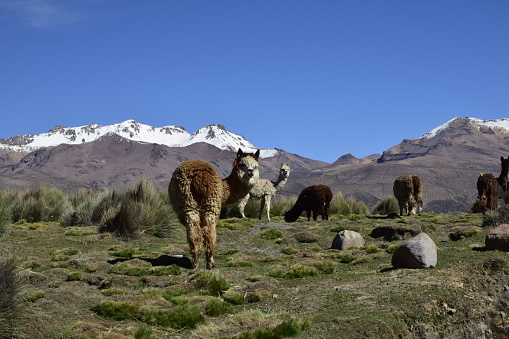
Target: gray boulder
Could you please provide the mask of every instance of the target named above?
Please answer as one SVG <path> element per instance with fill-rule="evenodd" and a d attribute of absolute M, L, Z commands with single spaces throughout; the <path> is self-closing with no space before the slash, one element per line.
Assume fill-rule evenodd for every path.
<path fill-rule="evenodd" d="M 487 250 L 497 250 L 502 251 L 509 252 L 509 224 L 502 224 L 490 230 L 487 234 L 485 240 L 485 246 Z"/>
<path fill-rule="evenodd" d="M 351 247 L 355 247 L 359 248 L 364 246 L 365 241 L 361 234 L 357 233 L 358 232 L 348 230 L 344 230 L 339 232 L 335 237 L 330 248 L 334 249 L 345 250 Z"/>
<path fill-rule="evenodd" d="M 425 233 L 421 233 L 416 236 L 408 240 L 401 245 L 392 256 L 392 264 L 394 268 L 409 268 L 413 269 L 422 268 L 432 268 L 436 266 L 437 262 L 437 251 L 436 246 L 432 239 Z"/>

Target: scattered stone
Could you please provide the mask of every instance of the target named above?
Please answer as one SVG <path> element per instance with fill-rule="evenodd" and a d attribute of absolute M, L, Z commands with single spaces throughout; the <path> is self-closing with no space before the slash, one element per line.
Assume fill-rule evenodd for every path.
<path fill-rule="evenodd" d="M 436 246 L 432 239 L 425 233 L 421 233 L 416 236 L 408 240 L 400 246 L 392 256 L 392 264 L 394 268 L 409 268 L 413 269 L 422 268 L 432 268 L 436 266 L 437 260 L 437 253 Z"/>
<path fill-rule="evenodd" d="M 334 249 L 345 250 L 351 247 L 355 247 L 359 248 L 364 246 L 365 242 L 364 238 L 358 232 L 347 230 L 343 230 L 338 233 L 333 240 L 331 248 Z"/>
<path fill-rule="evenodd" d="M 502 224 L 494 228 L 489 231 L 488 232 L 485 239 L 485 246 L 487 250 L 497 250 L 507 252 L 509 252 L 509 224 Z"/>

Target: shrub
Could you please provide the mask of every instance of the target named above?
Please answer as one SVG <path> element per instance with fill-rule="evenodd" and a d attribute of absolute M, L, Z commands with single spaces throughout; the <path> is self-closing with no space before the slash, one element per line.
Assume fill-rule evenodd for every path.
<path fill-rule="evenodd" d="M 334 195 L 330 205 L 329 211 L 329 215 L 337 214 L 347 216 L 352 214 L 361 215 L 369 215 L 369 209 L 363 201 L 358 201 L 352 197 L 345 199 L 342 193 L 339 192 Z"/>
<path fill-rule="evenodd" d="M 220 276 L 214 272 L 205 271 L 207 272 L 202 272 L 195 275 L 190 279 L 193 281 L 199 289 L 205 289 L 208 293 L 210 295 L 214 296 L 218 296 L 222 294 L 222 293 L 230 288 L 230 284 L 226 280 L 226 279 Z"/>
<path fill-rule="evenodd" d="M 345 263 L 349 263 L 353 262 L 356 258 L 354 255 L 350 254 L 344 254 L 339 257 L 340 262 Z"/>
<path fill-rule="evenodd" d="M 68 274 L 66 281 L 80 281 L 82 278 L 81 273 L 77 272 L 72 272 Z"/>
<path fill-rule="evenodd" d="M 123 239 L 130 239 L 139 237 L 142 233 L 147 233 L 163 235 L 160 229 L 164 229 L 168 232 L 172 230 L 174 216 L 169 203 L 165 200 L 163 195 L 157 192 L 151 182 L 146 179 L 141 179 L 135 188 L 128 190 L 124 196 L 117 212 L 112 214 L 109 208 L 109 213 L 102 218 L 100 229 L 101 232 L 109 232 Z"/>
<path fill-rule="evenodd" d="M 6 195 L 2 194 L 0 194 L 0 237 L 1 237 L 7 233 L 12 222 L 12 218 L 11 207 L 8 199 Z"/>
<path fill-rule="evenodd" d="M 294 265 L 291 269 L 286 272 L 280 269 L 274 269 L 269 272 L 268 275 L 275 278 L 290 278 L 288 279 L 301 278 L 310 276 L 314 276 L 319 275 L 315 268 L 307 266 L 301 265 Z"/>
<path fill-rule="evenodd" d="M 267 229 L 261 232 L 261 236 L 263 239 L 274 240 L 282 237 L 282 233 L 280 230 L 270 228 L 272 229 Z"/>
<path fill-rule="evenodd" d="M 206 307 L 206 311 L 207 315 L 215 317 L 216 316 L 232 313 L 233 309 L 230 303 L 224 301 L 218 298 L 211 298 L 207 303 Z"/>
<path fill-rule="evenodd" d="M 16 263 L 14 259 L 10 258 L 5 260 L 0 261 L 0 338 L 13 338 L 16 336 L 17 326 L 21 325 L 19 292 L 20 290 L 20 281 L 16 273 Z"/>
<path fill-rule="evenodd" d="M 280 198 L 271 199 L 271 208 L 270 213 L 271 217 L 276 216 L 284 216 L 285 212 L 291 209 L 294 205 L 297 199 L 297 197 L 284 198 L 285 197 L 278 197 Z"/>
<path fill-rule="evenodd" d="M 392 254 L 396 252 L 396 251 L 400 246 L 401 245 L 393 244 L 391 245 L 390 245 L 386 248 L 386 252 L 390 254 Z"/>
<path fill-rule="evenodd" d="M 94 220 L 94 211 L 101 202 L 110 194 L 108 191 L 96 192 L 90 189 L 80 189 L 76 194 L 71 195 L 69 199 L 73 209 L 69 214 L 64 217 L 63 224 L 71 226 L 87 226 L 96 224 L 97 220 Z"/>
<path fill-rule="evenodd" d="M 373 214 L 388 215 L 392 213 L 400 214 L 399 213 L 399 204 L 397 200 L 394 196 L 390 196 L 385 198 L 376 205 L 373 211 Z"/>
<path fill-rule="evenodd" d="M 92 310 L 102 317 L 119 321 L 131 318 L 133 318 L 140 306 L 132 302 L 116 302 L 108 300 L 96 305 L 92 307 Z"/>
<path fill-rule="evenodd" d="M 42 222 L 61 221 L 69 212 L 72 208 L 71 204 L 68 199 L 68 196 L 61 191 L 55 188 L 51 188 L 39 187 L 38 189 L 31 191 L 27 191 L 21 195 L 20 199 L 16 201 L 12 209 L 14 221 L 26 220 L 28 222 Z"/>
<path fill-rule="evenodd" d="M 322 272 L 326 274 L 332 274 L 334 271 L 333 265 L 331 262 L 325 261 L 318 261 L 314 263 L 313 262 L 313 266 L 317 268 Z"/>
<path fill-rule="evenodd" d="M 493 211 L 488 211 L 484 217 L 483 215 L 483 221 L 482 226 L 487 226 L 492 227 L 500 225 L 509 223 L 509 203 L 508 205 L 504 205 L 500 207 Z"/>
<path fill-rule="evenodd" d="M 175 329 L 190 328 L 195 328 L 197 325 L 205 322 L 205 318 L 197 305 L 187 303 L 187 304 L 177 306 L 173 308 L 163 310 L 150 307 L 143 307 L 135 314 L 135 318 L 150 325 L 166 327 L 170 327 Z"/>

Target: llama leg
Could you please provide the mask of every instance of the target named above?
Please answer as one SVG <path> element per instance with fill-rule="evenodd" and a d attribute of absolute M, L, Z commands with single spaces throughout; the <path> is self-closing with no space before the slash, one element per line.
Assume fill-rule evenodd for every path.
<path fill-rule="evenodd" d="M 200 219 L 198 213 L 194 212 L 188 212 L 185 219 L 186 223 L 185 222 L 187 236 L 187 240 L 190 248 L 191 259 L 193 264 L 193 268 L 198 268 L 198 260 L 201 250 L 203 240 L 202 233 L 200 227 Z"/>
<path fill-rule="evenodd" d="M 265 196 L 262 196 L 260 200 L 260 205 L 259 216 L 259 220 L 263 219 L 262 218 L 262 215 L 263 209 L 265 205 L 265 200 L 266 202 Z"/>
<path fill-rule="evenodd" d="M 238 205 L 239 211 L 241 215 L 242 218 L 244 218 L 246 217 L 244 213 L 245 207 L 249 199 L 250 195 L 248 193 L 246 196 L 239 201 Z"/>
<path fill-rule="evenodd" d="M 270 195 L 266 197 L 265 202 L 265 206 L 267 215 L 267 219 L 270 223 L 270 207 L 271 201 L 271 197 Z"/>
<path fill-rule="evenodd" d="M 204 241 L 206 256 L 206 268 L 210 269 L 214 268 L 215 264 L 213 257 L 215 251 L 216 239 L 216 229 L 217 215 L 214 213 L 206 213 L 203 219 L 202 225 L 202 229 Z"/>
<path fill-rule="evenodd" d="M 307 209 L 309 210 L 306 210 L 308 221 L 310 221 L 311 214 L 311 210 Z"/>

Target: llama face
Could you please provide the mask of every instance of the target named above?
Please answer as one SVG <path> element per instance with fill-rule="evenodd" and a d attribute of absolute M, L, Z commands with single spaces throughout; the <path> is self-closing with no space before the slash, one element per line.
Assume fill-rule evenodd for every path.
<path fill-rule="evenodd" d="M 235 162 L 236 164 L 237 175 L 240 180 L 247 183 L 252 186 L 257 182 L 259 178 L 258 160 L 259 150 L 256 154 L 247 153 L 243 153 L 239 150 L 238 156 Z"/>
<path fill-rule="evenodd" d="M 290 166 L 287 164 L 281 164 L 280 172 L 280 176 L 284 178 L 288 178 L 290 174 Z"/>

